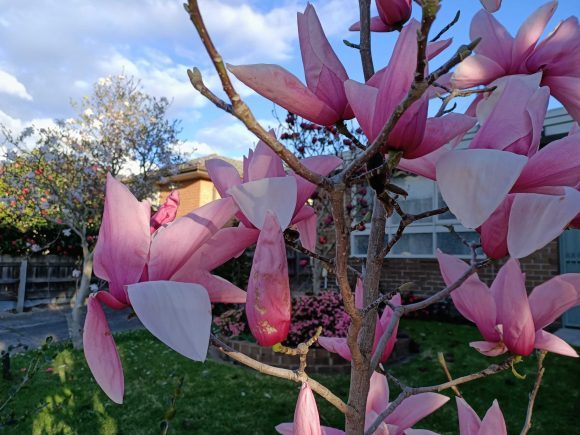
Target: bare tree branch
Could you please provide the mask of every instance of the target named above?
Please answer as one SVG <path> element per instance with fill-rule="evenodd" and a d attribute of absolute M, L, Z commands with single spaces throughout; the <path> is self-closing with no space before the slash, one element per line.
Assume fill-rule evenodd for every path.
<path fill-rule="evenodd" d="M 542 350 L 538 350 L 536 354 L 537 356 L 537 374 L 535 383 L 533 388 L 529 396 L 529 401 L 524 425 L 519 435 L 526 435 L 532 426 L 532 417 L 533 409 L 535 402 L 542 380 L 545 371 L 545 367 L 543 366 L 543 362 L 546 355 L 548 351 Z"/>

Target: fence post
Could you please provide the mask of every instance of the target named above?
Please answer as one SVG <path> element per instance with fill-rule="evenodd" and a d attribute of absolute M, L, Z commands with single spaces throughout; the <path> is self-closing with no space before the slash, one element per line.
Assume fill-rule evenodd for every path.
<path fill-rule="evenodd" d="M 17 300 L 16 311 L 19 313 L 23 312 L 26 293 L 26 287 L 27 269 L 28 261 L 25 259 L 21 261 L 19 279 L 18 293 Z"/>

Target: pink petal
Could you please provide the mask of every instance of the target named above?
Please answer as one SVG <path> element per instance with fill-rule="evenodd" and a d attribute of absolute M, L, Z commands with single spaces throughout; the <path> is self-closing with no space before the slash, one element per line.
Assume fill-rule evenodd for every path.
<path fill-rule="evenodd" d="M 455 70 L 451 78 L 452 85 L 457 88 L 462 89 L 493 82 L 497 78 L 505 74 L 505 69 L 494 60 L 482 55 L 474 55 L 467 58 L 460 63 Z"/>
<path fill-rule="evenodd" d="M 359 124 L 363 130 L 369 141 L 373 141 L 376 137 L 376 133 L 374 130 L 374 121 L 378 89 L 372 86 L 364 85 L 349 79 L 345 84 L 346 96 Z"/>
<path fill-rule="evenodd" d="M 317 232 L 317 215 L 313 212 L 308 218 L 300 220 L 296 225 L 296 228 L 299 233 L 301 245 L 306 249 L 312 252 L 316 252 Z M 307 208 L 313 210 L 311 207 Z"/>
<path fill-rule="evenodd" d="M 257 243 L 249 279 L 247 293 L 246 314 L 251 331 L 258 343 L 263 346 L 270 346 L 282 342 L 288 335 L 291 317 L 291 303 L 285 243 L 281 228 L 275 215 L 266 210 L 264 224 Z"/>
<path fill-rule="evenodd" d="M 227 196 L 227 190 L 236 185 L 241 184 L 241 179 L 238 171 L 232 164 L 220 159 L 210 159 L 205 161 L 205 165 L 209 175 L 216 189 L 222 198 Z"/>
<path fill-rule="evenodd" d="M 299 394 L 294 415 L 293 432 L 294 435 L 321 435 L 320 420 L 315 399 L 311 389 L 307 383 L 303 383 Z"/>
<path fill-rule="evenodd" d="M 195 361 L 204 361 L 207 353 L 212 318 L 210 301 L 206 290 L 201 286 L 197 284 L 180 283 L 167 281 L 151 281 L 128 286 L 129 299 L 135 312 L 145 327 L 161 341 L 179 353 Z"/>
<path fill-rule="evenodd" d="M 286 70 L 276 65 L 266 64 L 256 64 L 239 66 L 228 65 L 228 69 L 242 82 L 259 94 L 289 111 L 320 125 L 331 125 L 340 120 L 342 114 L 338 113 L 324 102 L 305 86 L 292 74 Z"/>
<path fill-rule="evenodd" d="M 429 430 L 423 429 L 407 429 L 404 431 L 404 435 L 440 435 L 437 433 Z"/>
<path fill-rule="evenodd" d="M 394 314 L 393 308 L 387 306 L 384 310 L 379 320 L 376 325 L 375 336 L 375 342 L 373 348 L 374 351 L 381 337 L 385 334 L 391 319 Z M 386 362 L 392 353 L 397 340 L 397 336 L 399 323 L 398 320 L 391 336 L 388 340 L 380 359 L 381 364 Z M 398 294 L 391 299 L 391 303 L 396 306 L 401 305 L 401 296 Z"/>
<path fill-rule="evenodd" d="M 507 241 L 509 217 L 515 194 L 509 194 L 506 198 L 483 224 L 478 229 L 480 236 L 483 251 L 491 258 L 498 259 L 505 257 L 508 253 Z"/>
<path fill-rule="evenodd" d="M 483 7 L 489 12 L 495 12 L 500 9 L 501 4 L 501 0 L 480 0 Z"/>
<path fill-rule="evenodd" d="M 374 16 L 376 17 L 371 17 L 370 24 L 370 30 L 373 32 L 390 32 L 396 30 L 395 28 L 391 26 L 384 23 L 379 16 Z M 349 31 L 360 31 L 360 22 L 356 22 L 349 27 Z"/>
<path fill-rule="evenodd" d="M 561 102 L 575 121 L 580 122 L 580 77 L 569 77 L 561 76 L 557 77 L 549 76 L 551 77 L 546 77 L 543 83 L 550 88 L 552 95 Z"/>
<path fill-rule="evenodd" d="M 477 228 L 484 222 L 503 201 L 514 184 L 527 161 L 526 157 L 502 151 L 482 149 L 472 149 L 468 150 L 454 150 L 447 153 L 439 159 L 436 166 L 437 182 L 444 200 L 451 210 L 463 225 L 469 228 Z"/>
<path fill-rule="evenodd" d="M 171 222 L 175 219 L 180 202 L 179 196 L 179 192 L 177 190 L 173 190 L 162 205 L 161 205 L 156 213 L 151 217 L 150 222 L 150 232 L 152 233 L 157 230 L 161 226 Z"/>
<path fill-rule="evenodd" d="M 431 153 L 422 157 L 410 160 L 402 158 L 397 168 L 405 171 L 425 177 L 432 180 L 436 180 L 436 165 L 439 159 L 449 151 L 448 149 L 442 147 Z"/>
<path fill-rule="evenodd" d="M 174 281 L 198 284 L 205 288 L 212 303 L 231 303 L 240 304 L 246 302 L 246 292 L 220 276 L 213 275 L 206 270 L 198 269 L 190 269 L 182 268 L 170 279 Z"/>
<path fill-rule="evenodd" d="M 482 9 L 472 19 L 470 30 L 470 36 L 471 40 L 481 37 L 482 39 L 476 48 L 476 53 L 484 56 L 494 61 L 499 65 L 507 72 L 511 64 L 512 54 L 513 38 L 508 32 L 503 25 L 501 25 L 495 17 Z"/>
<path fill-rule="evenodd" d="M 538 330 L 536 333 L 535 342 L 535 348 L 562 355 L 571 357 L 578 358 L 579 356 L 575 349 L 568 345 L 565 341 L 554 335 L 542 330 Z"/>
<path fill-rule="evenodd" d="M 377 415 L 384 411 L 389 406 L 389 388 L 386 376 L 374 371 L 371 376 L 369 390 L 367 398 L 366 409 L 367 414 L 373 410 Z"/>
<path fill-rule="evenodd" d="M 301 163 L 306 167 L 312 171 L 323 176 L 326 176 L 342 164 L 342 159 L 335 156 L 325 155 L 323 156 L 314 156 L 302 159 Z M 301 208 L 316 190 L 317 186 L 314 184 L 297 175 L 293 174 L 296 179 L 297 185 L 297 190 L 296 211 L 300 210 Z"/>
<path fill-rule="evenodd" d="M 282 159 L 264 142 L 260 140 L 257 145 L 250 159 L 249 159 L 246 182 L 258 180 L 263 178 L 280 177 L 286 176 L 283 165 Z M 269 131 L 270 136 L 276 138 L 275 132 L 272 130 Z"/>
<path fill-rule="evenodd" d="M 120 301 L 125 302 L 124 285 L 138 282 L 142 274 L 149 254 L 150 234 L 150 204 L 146 202 L 139 202 L 123 184 L 109 174 L 107 178 L 105 202 L 102 222 L 97 243 L 94 254 L 94 271 L 95 275 L 109 282 L 109 291 Z"/>
<path fill-rule="evenodd" d="M 503 325 L 503 342 L 511 352 L 520 355 L 527 356 L 532 352 L 534 345 L 535 330 L 525 285 L 525 277 L 521 272 L 518 260 L 510 259 L 505 265 L 501 267 L 492 285 L 491 289 L 496 301 L 497 317 L 497 323 Z"/>
<path fill-rule="evenodd" d="M 198 249 L 232 218 L 236 212 L 237 208 L 232 198 L 228 197 L 213 201 L 178 219 L 168 226 L 158 230 L 152 241 L 148 266 L 149 279 L 154 281 L 168 279 L 183 266 L 194 252 Z"/>
<path fill-rule="evenodd" d="M 573 187 L 580 183 L 580 136 L 576 135 L 572 135 L 553 142 L 543 148 L 530 158 L 514 187 L 514 191 L 533 191 L 533 188 L 547 186 L 569 186 Z"/>
<path fill-rule="evenodd" d="M 352 357 L 350 350 L 347 343 L 346 338 L 334 337 L 327 337 L 321 336 L 318 341 L 321 346 L 330 352 L 339 354 L 343 358 L 348 361 L 351 361 Z"/>
<path fill-rule="evenodd" d="M 396 425 L 401 431 L 411 427 L 417 422 L 438 409 L 448 401 L 450 397 L 435 393 L 422 393 L 405 399 L 385 420 L 386 423 Z"/>
<path fill-rule="evenodd" d="M 410 19 L 412 8 L 412 0 L 377 0 L 376 4 L 381 20 L 386 24 L 393 27 L 400 26 Z"/>
<path fill-rule="evenodd" d="M 239 256 L 250 246 L 256 243 L 259 234 L 259 230 L 242 227 L 227 227 L 220 230 L 191 255 L 181 268 L 171 277 L 171 280 L 177 281 L 190 282 L 186 278 L 189 270 L 200 269 L 210 271 L 222 265 L 233 258 Z"/>
<path fill-rule="evenodd" d="M 529 297 L 529 302 L 536 331 L 549 325 L 569 309 L 580 304 L 580 274 L 576 273 L 570 273 L 557 276 L 534 288 Z"/>
<path fill-rule="evenodd" d="M 494 149 L 509 151 L 523 155 L 532 155 L 536 151 L 540 141 L 543 122 L 547 107 L 549 96 L 549 89 L 545 87 L 538 89 L 541 78 L 540 74 L 520 76 L 507 76 L 497 80 L 492 84 L 498 87 L 477 105 L 477 114 L 482 126 L 470 143 L 469 148 Z M 498 133 L 503 130 L 503 134 Z"/>
<path fill-rule="evenodd" d="M 434 42 L 427 44 L 427 59 L 430 60 L 434 58 L 451 45 L 454 39 L 450 38 L 448 39 L 444 39 Z M 437 81 L 439 84 L 443 84 L 439 78 Z"/>
<path fill-rule="evenodd" d="M 511 257 L 522 258 L 541 248 L 560 235 L 569 224 L 580 212 L 580 194 L 578 190 L 567 187 L 559 190 L 559 194 L 549 195 L 530 193 L 517 194 L 512 207 L 509 223 L 508 240 L 508 247 Z"/>
<path fill-rule="evenodd" d="M 307 86 L 315 95 L 340 114 L 344 112 L 347 102 L 344 90 L 344 83 L 348 78 L 347 72 L 335 53 L 325 35 L 313 5 L 308 4 L 304 13 L 298 13 L 297 18 L 299 39 Z"/>
<path fill-rule="evenodd" d="M 382 421 L 377 429 L 373 433 L 373 435 L 386 435 L 393 434 L 398 435 L 398 429 L 396 426 L 388 425 Z M 365 413 L 365 433 L 380 415 L 376 412 L 372 410 Z"/>
<path fill-rule="evenodd" d="M 476 124 L 477 119 L 461 114 L 452 113 L 436 118 L 428 118 L 426 122 L 425 133 L 422 141 L 419 147 L 409 153 L 406 153 L 405 158 L 412 159 L 426 155 L 438 149 L 460 135 L 462 136 Z"/>
<path fill-rule="evenodd" d="M 494 299 L 490 290 L 479 278 L 477 274 L 473 274 L 457 289 L 452 292 L 451 295 L 453 302 L 458 311 L 466 318 L 477 325 L 478 328 L 486 340 L 491 341 L 500 340 L 495 328 L 496 322 L 496 308 Z M 469 268 L 465 262 L 453 256 L 438 251 L 437 256 L 442 276 L 446 285 L 450 285 L 459 279 Z"/>
<path fill-rule="evenodd" d="M 518 31 L 514 40 L 512 52 L 512 65 L 514 69 L 525 69 L 524 63 L 526 59 L 531 53 L 544 30 L 548 22 L 552 16 L 557 6 L 557 1 L 553 0 L 536 9 L 525 21 Z"/>
<path fill-rule="evenodd" d="M 123 403 L 124 387 L 124 379 L 122 367 L 113 337 L 110 330 L 103 309 L 94 294 L 88 297 L 87 306 L 87 314 L 85 320 L 83 335 L 84 354 L 92 374 L 99 385 L 111 400 L 119 404 Z"/>
<path fill-rule="evenodd" d="M 248 182 L 231 188 L 228 192 L 235 200 L 243 213 L 253 225 L 260 229 L 264 226 L 266 213 L 271 210 L 276 216 L 280 224 L 282 229 L 287 228 L 290 223 L 294 213 L 297 195 L 297 185 L 295 177 L 283 177 L 269 178 Z"/>
<path fill-rule="evenodd" d="M 275 428 L 277 432 L 283 435 L 294 435 L 294 423 L 283 423 L 276 426 Z M 344 435 L 344 431 L 337 429 L 324 426 L 321 426 L 321 435 Z"/>
<path fill-rule="evenodd" d="M 480 418 L 478 417 L 476 413 L 463 398 L 456 397 L 456 402 L 458 414 L 459 426 L 459 431 L 461 435 L 477 435 L 480 428 L 481 422 Z"/>
<path fill-rule="evenodd" d="M 478 435 L 506 435 L 508 434 L 504 418 L 498 403 L 496 399 L 485 415 L 481 423 L 481 426 Z"/>
<path fill-rule="evenodd" d="M 503 354 L 508 351 L 508 350 L 504 343 L 500 342 L 475 341 L 469 343 L 470 347 L 475 348 L 479 352 L 484 355 L 490 357 L 494 357 Z"/>

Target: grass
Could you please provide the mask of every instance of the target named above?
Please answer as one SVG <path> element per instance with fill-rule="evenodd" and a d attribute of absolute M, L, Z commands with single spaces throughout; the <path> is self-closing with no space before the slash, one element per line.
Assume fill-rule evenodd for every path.
<path fill-rule="evenodd" d="M 202 364 L 189 361 L 164 346 L 144 331 L 118 334 L 116 338 L 125 370 L 126 394 L 124 406 L 115 405 L 98 389 L 91 376 L 81 353 L 61 344 L 40 352 L 29 352 L 12 358 L 13 380 L 0 382 L 0 406 L 20 383 L 31 360 L 40 356 L 39 370 L 0 414 L 0 433 L 24 434 L 161 434 L 163 420 L 173 414 L 168 434 L 273 434 L 275 424 L 292 420 L 299 385 L 264 376 L 244 368 L 212 361 Z M 447 350 L 446 356 L 453 376 L 459 376 L 485 367 L 493 362 L 468 347 L 467 342 L 480 338 L 477 331 L 469 326 L 404 319 L 402 327 L 419 343 L 421 352 L 404 363 L 391 366 L 393 373 L 408 384 L 417 386 L 443 382 L 445 378 L 437 362 L 437 350 Z M 580 405 L 578 360 L 549 354 L 545 360 L 546 372 L 535 410 L 532 433 L 574 433 L 576 426 L 576 412 Z M 499 401 L 511 433 L 519 433 L 523 423 L 528 395 L 535 378 L 535 358 L 531 357 L 517 366 L 519 372 L 527 375 L 525 380 L 517 379 L 510 371 L 460 387 L 462 394 L 481 417 L 496 397 Z M 416 426 L 446 433 L 457 433 L 456 407 L 452 401 Z M 322 400 L 317 400 L 323 425 L 342 427 L 342 418 L 337 410 Z M 344 376 L 322 377 L 318 379 L 344 399 L 348 391 L 348 378 Z M 174 409 L 170 406 L 182 376 L 183 384 Z M 392 385 L 391 396 L 395 398 L 396 388 Z"/>

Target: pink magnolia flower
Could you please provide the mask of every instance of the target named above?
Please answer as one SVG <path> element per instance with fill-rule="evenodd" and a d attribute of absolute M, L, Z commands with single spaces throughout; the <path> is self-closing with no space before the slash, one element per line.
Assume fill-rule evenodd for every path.
<path fill-rule="evenodd" d="M 580 26 L 576 17 L 570 17 L 560 23 L 548 37 L 537 45 L 537 42 L 557 7 L 557 1 L 553 0 L 539 8 L 525 21 L 514 38 L 507 31 L 490 13 L 483 10 L 477 13 L 472 20 L 470 35 L 472 39 L 482 37 L 481 43 L 474 49 L 477 54 L 466 59 L 458 66 L 453 75 L 452 82 L 456 87 L 463 88 L 490 83 L 502 76 L 516 74 L 531 74 L 542 72 L 542 85 L 548 86 L 552 95 L 559 100 L 576 120 L 580 120 Z"/>
<path fill-rule="evenodd" d="M 479 418 L 475 412 L 463 398 L 456 397 L 456 401 L 458 413 L 460 435 L 476 435 L 483 434 L 504 435 L 508 434 L 505 421 L 497 400 L 495 400 L 484 416 L 483 421 Z"/>
<path fill-rule="evenodd" d="M 347 343 L 347 339 L 342 337 L 327 337 L 321 336 L 318 341 L 320 345 L 329 351 L 337 354 L 349 361 L 353 358 Z M 385 333 L 391 318 L 394 313 L 390 306 L 386 306 L 381 316 L 377 316 L 374 339 L 373 353 L 380 339 Z M 392 353 L 395 344 L 397 340 L 398 322 L 385 347 L 380 359 L 382 363 L 386 362 Z M 355 306 L 360 309 L 364 308 L 363 301 L 363 283 L 359 277 L 355 290 Z M 389 301 L 396 306 L 401 305 L 401 297 L 398 293 Z"/>
<path fill-rule="evenodd" d="M 231 198 L 218 200 L 172 222 L 178 202 L 176 195 L 171 195 L 156 215 L 150 217 L 150 206 L 148 202 L 139 202 L 123 184 L 108 174 L 103 219 L 94 253 L 94 271 L 97 276 L 109 282 L 109 291 L 97 291 L 89 297 L 83 337 L 85 355 L 89 366 L 97 382 L 114 402 L 121 403 L 123 394 L 123 375 L 119 358 L 101 303 L 115 309 L 123 309 L 134 305 L 135 297 L 130 297 L 125 287 L 145 281 L 185 281 L 202 285 L 188 285 L 194 298 L 203 300 L 203 291 L 214 302 L 225 302 L 240 303 L 245 302 L 245 292 L 226 281 L 213 275 L 209 271 L 238 254 L 245 239 L 255 237 L 255 230 L 246 229 L 240 230 L 239 237 L 209 253 L 206 245 L 215 246 L 214 238 L 222 237 L 218 231 L 238 210 Z M 190 261 L 205 253 L 204 257 L 196 264 Z M 171 284 L 158 284 L 158 288 L 173 288 Z M 148 311 L 139 316 L 145 324 Z M 174 290 L 175 295 L 181 294 L 181 290 Z M 152 225 L 159 227 L 152 232 Z M 182 332 L 187 329 L 175 329 Z M 185 349 L 184 354 L 191 354 Z"/>
<path fill-rule="evenodd" d="M 489 12 L 496 12 L 501 6 L 501 0 L 480 0 L 481 3 L 484 8 Z"/>
<path fill-rule="evenodd" d="M 538 286 L 528 296 L 525 286 L 525 276 L 521 271 L 518 260 L 510 259 L 499 271 L 490 288 L 484 284 L 475 273 L 456 290 L 451 295 L 456 308 L 466 318 L 476 324 L 485 341 L 473 342 L 469 344 L 483 354 L 489 356 L 496 356 L 509 351 L 515 354 L 527 356 L 536 348 L 572 357 L 578 357 L 576 351 L 559 337 L 542 330 L 569 309 L 580 304 L 580 274 L 566 274 L 555 277 Z M 444 281 L 448 285 L 456 281 L 469 267 L 465 262 L 452 256 L 439 252 L 437 256 Z"/>
<path fill-rule="evenodd" d="M 354 116 L 348 106 L 343 85 L 348 78 L 347 72 L 333 50 L 324 33 L 314 7 L 309 3 L 304 12 L 297 15 L 299 39 L 307 86 L 303 85 L 298 78 L 280 66 L 268 64 L 242 65 L 238 66 L 228 65 L 228 69 L 241 81 L 259 94 L 279 105 L 289 111 L 317 124 L 326 125 L 331 125 L 343 119 L 350 119 Z"/>
<path fill-rule="evenodd" d="M 423 418 L 437 410 L 450 399 L 443 395 L 435 393 L 423 393 L 406 398 L 384 421 L 374 433 L 376 435 L 418 435 L 435 434 L 429 431 L 410 429 L 413 425 Z M 304 435 L 311 434 L 334 435 L 345 434 L 342 430 L 328 427 L 320 426 L 318 414 L 314 397 L 309 387 L 303 384 L 297 404 L 294 423 L 282 423 L 275 427 L 278 433 L 285 435 L 299 434 Z M 383 411 L 389 407 L 389 389 L 386 377 L 374 371 L 370 379 L 370 387 L 368 395 L 365 416 L 365 431 L 369 428 Z M 309 425 L 305 425 L 303 421 L 308 421 Z"/>
<path fill-rule="evenodd" d="M 374 32 L 390 32 L 396 30 L 400 30 L 404 24 L 408 21 L 411 16 L 412 8 L 412 0 L 377 0 L 376 4 L 379 15 L 371 18 L 370 26 L 370 30 Z M 359 21 L 350 27 L 349 30 L 354 31 L 358 31 L 361 29 Z"/>
<path fill-rule="evenodd" d="M 396 108 L 406 96 L 413 81 L 416 67 L 417 35 L 419 24 L 416 20 L 413 20 L 403 29 L 398 39 L 388 66 L 371 78 L 367 84 L 361 84 L 349 79 L 345 84 L 346 95 L 357 120 L 370 142 L 374 141 Z M 464 133 L 475 125 L 476 120 L 469 116 L 458 114 L 450 114 L 437 118 L 427 118 L 429 93 L 425 93 L 422 98 L 414 103 L 403 115 L 389 136 L 387 149 L 402 150 L 405 158 L 412 159 L 428 154 L 441 147 L 455 137 Z M 443 45 L 437 44 L 432 47 L 433 56 L 448 44 L 446 40 Z"/>
<path fill-rule="evenodd" d="M 553 142 L 538 151 L 549 92 L 546 87 L 538 87 L 541 77 L 537 74 L 504 77 L 496 81 L 497 89 L 477 105 L 477 113 L 481 126 L 467 149 L 440 149 L 420 159 L 401 161 L 399 168 L 436 180 L 444 200 L 463 225 L 480 231 L 485 252 L 493 258 L 503 257 L 508 251 L 512 257 L 521 258 L 544 246 L 560 234 L 580 212 L 580 194 L 577 187 L 580 183 L 580 135 L 572 135 Z"/>

